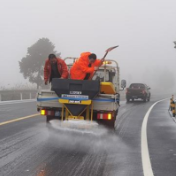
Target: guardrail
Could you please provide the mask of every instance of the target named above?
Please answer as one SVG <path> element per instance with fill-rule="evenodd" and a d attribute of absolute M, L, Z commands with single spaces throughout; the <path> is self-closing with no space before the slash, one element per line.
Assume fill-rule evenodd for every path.
<path fill-rule="evenodd" d="M 35 99 L 36 98 L 37 90 L 1 90 L 0 93 L 0 101 L 7 101 L 16 100 L 20 100 Z"/>

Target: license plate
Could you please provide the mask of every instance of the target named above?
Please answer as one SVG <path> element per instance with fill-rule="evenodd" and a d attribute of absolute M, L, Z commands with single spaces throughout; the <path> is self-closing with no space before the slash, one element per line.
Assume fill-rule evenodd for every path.
<path fill-rule="evenodd" d="M 84 116 L 69 116 L 68 119 L 73 120 L 71 119 L 75 120 L 74 119 L 80 120 L 84 120 Z"/>
<path fill-rule="evenodd" d="M 60 116 L 61 115 L 60 111 L 56 111 L 55 114 L 55 116 Z"/>
<path fill-rule="evenodd" d="M 70 103 L 80 104 L 81 102 L 82 101 L 74 100 L 69 100 L 69 104 Z"/>

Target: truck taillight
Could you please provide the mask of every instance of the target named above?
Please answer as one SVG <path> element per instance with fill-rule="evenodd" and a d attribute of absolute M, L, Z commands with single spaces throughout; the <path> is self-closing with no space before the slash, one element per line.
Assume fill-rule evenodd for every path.
<path fill-rule="evenodd" d="M 112 118 L 112 114 L 108 114 L 108 120 L 111 120 Z"/>
<path fill-rule="evenodd" d="M 110 113 L 98 113 L 97 115 L 97 119 L 108 120 L 112 120 L 112 114 Z"/>
<path fill-rule="evenodd" d="M 41 115 L 46 115 L 46 110 L 42 110 L 40 111 Z"/>
<path fill-rule="evenodd" d="M 42 115 L 51 116 L 55 116 L 55 114 L 57 111 L 48 110 L 44 110 L 44 109 L 40 111 L 41 116 Z M 56 116 L 58 116 L 57 114 Z"/>

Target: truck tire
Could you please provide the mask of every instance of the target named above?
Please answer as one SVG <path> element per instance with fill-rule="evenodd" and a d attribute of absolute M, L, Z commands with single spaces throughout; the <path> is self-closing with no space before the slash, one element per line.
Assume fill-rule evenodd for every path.
<path fill-rule="evenodd" d="M 52 116 L 46 116 L 46 123 L 48 123 L 55 118 Z"/>
<path fill-rule="evenodd" d="M 114 117 L 115 115 L 115 120 L 118 114 L 118 110 L 116 110 L 115 113 Z"/>
<path fill-rule="evenodd" d="M 111 120 L 99 120 L 97 121 L 99 125 L 101 125 L 109 129 L 115 130 L 115 119 Z"/>
<path fill-rule="evenodd" d="M 113 130 L 115 130 L 115 119 L 114 119 L 110 121 L 109 122 L 108 127 Z"/>

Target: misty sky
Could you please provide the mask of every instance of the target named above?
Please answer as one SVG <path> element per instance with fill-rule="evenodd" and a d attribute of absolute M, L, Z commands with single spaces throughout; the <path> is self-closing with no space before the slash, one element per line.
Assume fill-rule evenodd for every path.
<path fill-rule="evenodd" d="M 141 74 L 148 69 L 156 69 L 156 73 L 159 69 L 166 68 L 171 69 L 176 75 L 176 50 L 172 41 L 176 40 L 176 0 L 0 0 L 0 58 L 1 62 L 0 67 L 0 86 L 5 85 L 25 82 L 19 71 L 18 61 L 26 55 L 27 49 L 40 38 L 45 37 L 49 38 L 55 45 L 57 51 L 62 53 L 62 57 L 71 56 L 79 56 L 80 52 L 88 51 L 96 53 L 99 58 L 103 56 L 105 49 L 111 46 L 120 45 L 120 47 L 109 54 L 107 58 L 115 59 L 118 61 L 121 71 L 121 78 L 130 79 L 136 82 L 142 80 Z"/>

